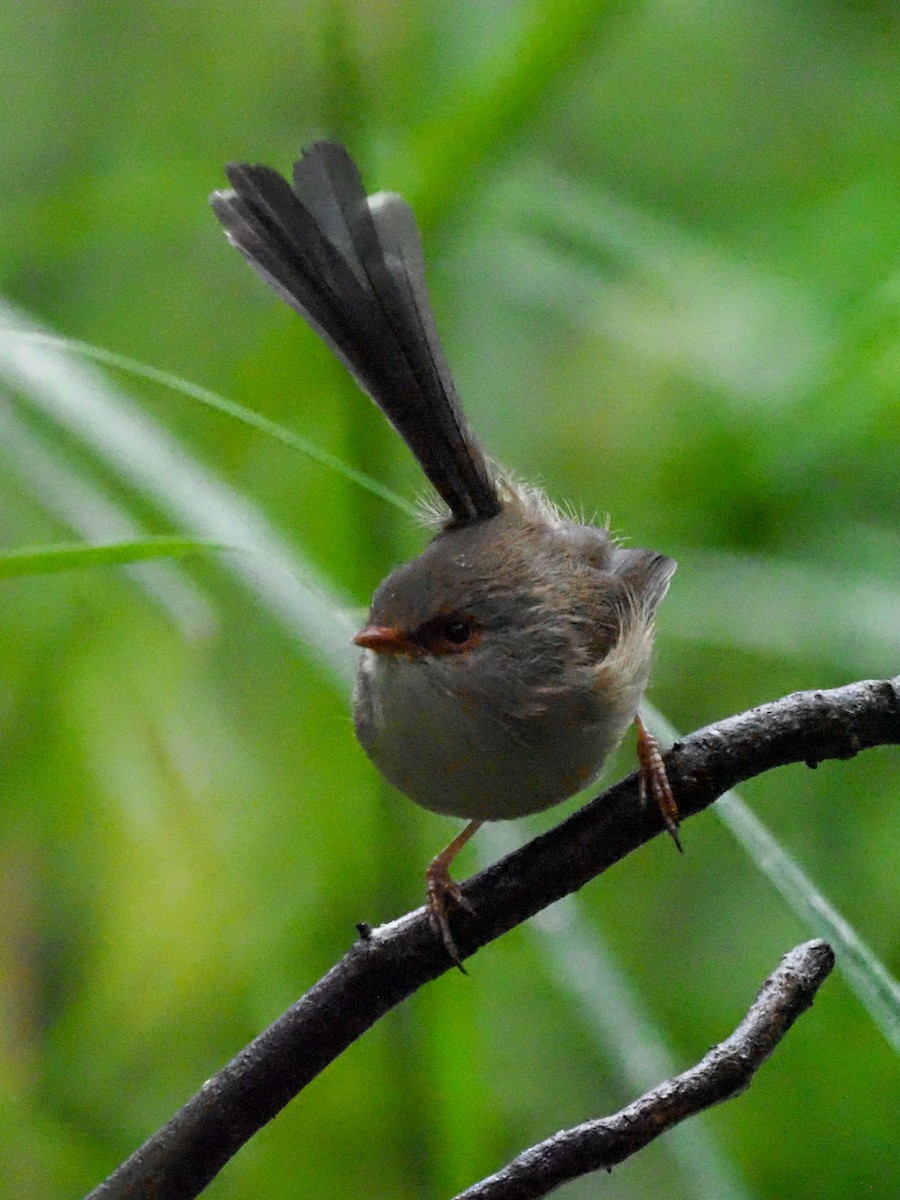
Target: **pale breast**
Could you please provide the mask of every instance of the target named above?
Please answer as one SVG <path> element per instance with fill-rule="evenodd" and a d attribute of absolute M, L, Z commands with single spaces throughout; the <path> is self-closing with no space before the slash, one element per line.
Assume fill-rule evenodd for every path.
<path fill-rule="evenodd" d="M 491 704 L 448 688 L 440 670 L 429 660 L 396 659 L 366 651 L 362 656 L 353 703 L 357 737 L 376 766 L 400 792 L 432 811 L 468 819 L 511 819 L 548 808 L 576 793 L 595 778 L 611 750 L 617 745 L 635 712 L 617 711 L 611 714 L 594 688 L 570 688 L 548 696 L 543 712 L 527 720 L 511 717 L 500 696 Z"/>

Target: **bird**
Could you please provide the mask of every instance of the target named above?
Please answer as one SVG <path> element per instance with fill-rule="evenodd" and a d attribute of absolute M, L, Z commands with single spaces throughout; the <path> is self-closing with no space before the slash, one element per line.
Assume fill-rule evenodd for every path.
<path fill-rule="evenodd" d="M 254 270 L 326 343 L 405 441 L 435 491 L 429 542 L 418 556 L 394 569 L 375 591 L 367 621 L 353 639 L 360 652 L 353 697 L 356 736 L 376 768 L 398 791 L 428 810 L 468 822 L 426 870 L 427 917 L 453 963 L 464 968 L 449 922 L 454 909 L 471 907 L 450 873 L 451 862 L 484 822 L 519 818 L 563 802 L 593 782 L 632 724 L 636 727 L 641 797 L 658 805 L 663 824 L 680 850 L 677 807 L 658 746 L 638 711 L 651 669 L 656 613 L 678 564 L 664 553 L 621 545 L 606 525 L 580 523 L 489 457 L 467 423 L 439 337 L 427 286 L 422 240 L 412 207 L 396 192 L 367 194 L 359 169 L 348 151 L 336 141 L 320 140 L 307 147 L 294 165 L 292 183 L 271 167 L 234 162 L 225 168 L 230 187 L 213 192 L 210 203 L 229 240 Z"/>

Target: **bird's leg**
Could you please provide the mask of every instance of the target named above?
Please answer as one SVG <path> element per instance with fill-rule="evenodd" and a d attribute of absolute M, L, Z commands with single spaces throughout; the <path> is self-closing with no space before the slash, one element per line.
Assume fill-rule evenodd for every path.
<path fill-rule="evenodd" d="M 426 872 L 428 917 L 433 930 L 440 936 L 450 958 L 461 971 L 465 972 L 449 927 L 448 912 L 453 905 L 472 912 L 473 908 L 450 876 L 449 869 L 451 862 L 476 832 L 483 822 L 475 820 L 470 822 L 432 861 Z"/>
<path fill-rule="evenodd" d="M 645 726 L 639 714 L 634 719 L 637 730 L 637 750 L 640 767 L 640 800 L 645 804 L 650 798 L 657 804 L 666 828 L 680 852 L 682 848 L 679 835 L 679 813 L 656 739 Z"/>

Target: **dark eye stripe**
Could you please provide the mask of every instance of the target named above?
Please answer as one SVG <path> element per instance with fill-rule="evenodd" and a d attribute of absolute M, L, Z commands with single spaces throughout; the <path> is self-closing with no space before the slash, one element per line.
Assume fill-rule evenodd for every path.
<path fill-rule="evenodd" d="M 453 612 L 441 614 L 425 622 L 415 630 L 410 640 L 424 652 L 431 654 L 446 654 L 465 650 L 478 639 L 477 626 L 467 615 Z"/>

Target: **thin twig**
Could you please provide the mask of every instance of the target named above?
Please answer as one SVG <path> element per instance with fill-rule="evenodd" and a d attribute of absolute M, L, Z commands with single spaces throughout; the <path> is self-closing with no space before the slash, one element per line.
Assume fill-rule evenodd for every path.
<path fill-rule="evenodd" d="M 729 1038 L 713 1047 L 697 1065 L 655 1087 L 616 1114 L 565 1130 L 521 1153 L 502 1170 L 459 1194 L 454 1200 L 537 1200 L 573 1178 L 619 1164 L 684 1119 L 739 1094 L 748 1087 L 754 1074 L 797 1019 L 812 1003 L 817 991 L 834 966 L 834 954 L 826 942 L 817 940 L 798 946 L 784 956 L 780 964 L 763 985 L 747 1015 Z"/>
<path fill-rule="evenodd" d="M 452 967 L 439 939 L 435 939 L 423 908 L 384 926 L 368 930 L 321 980 L 217 1074 L 110 1177 L 91 1192 L 88 1200 L 188 1200 L 198 1195 L 235 1152 L 362 1033 L 414 991 Z M 702 810 L 735 784 L 783 764 L 849 758 L 865 748 L 900 743 L 900 677 L 892 681 L 865 681 L 830 691 L 798 693 L 710 726 L 677 742 L 664 759 L 683 821 Z M 462 889 L 474 912 L 460 911 L 453 920 L 455 942 L 464 958 L 561 897 L 572 892 L 663 830 L 659 810 L 639 803 L 637 778 L 633 775 L 607 791 L 557 827 L 465 882 Z"/>

